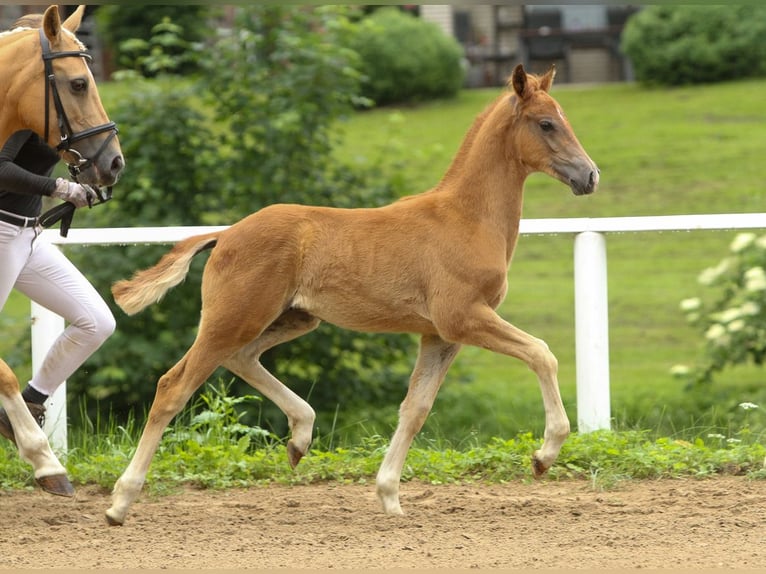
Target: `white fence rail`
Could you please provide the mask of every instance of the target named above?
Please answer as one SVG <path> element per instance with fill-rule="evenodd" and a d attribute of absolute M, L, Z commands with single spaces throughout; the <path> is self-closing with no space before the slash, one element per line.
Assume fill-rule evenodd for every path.
<path fill-rule="evenodd" d="M 585 432 L 610 428 L 609 338 L 608 333 L 606 233 L 623 232 L 715 230 L 766 229 L 766 213 L 632 217 L 543 219 L 523 219 L 520 228 L 522 234 L 576 234 L 574 253 L 576 369 L 578 431 Z M 44 230 L 41 239 L 59 245 L 117 245 L 172 243 L 193 235 L 219 230 L 226 227 L 162 227 L 87 229 L 71 229 L 68 238 L 62 238 L 56 230 Z M 32 305 L 33 372 L 37 369 L 44 354 L 64 327 L 64 320 L 40 306 Z M 66 386 L 64 383 L 48 401 L 48 413 L 45 430 L 54 448 L 61 452 L 67 450 L 66 413 Z"/>

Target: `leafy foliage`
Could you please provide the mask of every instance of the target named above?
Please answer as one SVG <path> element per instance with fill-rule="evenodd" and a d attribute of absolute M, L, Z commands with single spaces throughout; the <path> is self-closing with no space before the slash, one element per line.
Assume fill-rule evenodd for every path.
<path fill-rule="evenodd" d="M 171 71 L 166 67 L 171 64 L 173 72 L 188 73 L 196 69 L 195 48 L 211 36 L 213 31 L 209 25 L 209 18 L 214 15 L 215 9 L 205 5 L 156 5 L 122 3 L 101 5 L 94 13 L 100 36 L 109 47 L 118 66 L 135 70 L 148 77 L 153 77 L 162 72 Z M 168 32 L 168 27 L 174 28 Z"/>
<path fill-rule="evenodd" d="M 724 367 L 750 362 L 762 366 L 766 357 L 766 308 L 763 303 L 766 290 L 766 235 L 758 237 L 754 232 L 739 233 L 730 244 L 729 253 L 715 266 L 703 270 L 698 279 L 701 285 L 711 290 L 711 296 L 704 301 L 699 297 L 685 298 L 679 306 L 690 323 L 704 334 L 704 363 L 692 371 L 681 365 L 675 367 L 675 372 L 680 375 L 690 375 L 695 382 L 711 382 L 715 373 L 720 372 Z"/>
<path fill-rule="evenodd" d="M 623 33 L 622 48 L 632 61 L 637 79 L 643 82 L 670 85 L 695 84 L 766 75 L 766 7 L 762 5 L 654 5 L 646 7 L 629 19 Z"/>
<path fill-rule="evenodd" d="M 363 86 L 363 93 L 378 105 L 451 97 L 455 96 L 463 84 L 464 72 L 461 62 L 463 54 L 458 42 L 445 34 L 436 26 L 395 8 L 384 8 L 376 11 L 361 22 L 351 45 L 361 55 L 363 62 L 362 69 L 366 76 Z"/>

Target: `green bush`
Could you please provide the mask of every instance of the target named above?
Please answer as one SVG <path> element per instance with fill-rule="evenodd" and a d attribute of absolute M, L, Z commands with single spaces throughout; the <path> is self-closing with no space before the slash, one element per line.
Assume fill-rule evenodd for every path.
<path fill-rule="evenodd" d="M 628 20 L 622 38 L 622 49 L 632 62 L 637 80 L 646 83 L 677 85 L 706 83 L 766 75 L 766 5 L 656 5 L 648 6 Z"/>
<path fill-rule="evenodd" d="M 738 233 L 730 246 L 730 252 L 716 266 L 702 270 L 698 279 L 699 283 L 713 292 L 707 298 L 693 297 L 682 300 L 680 306 L 688 321 L 704 334 L 704 363 L 691 373 L 697 382 L 710 382 L 715 373 L 726 367 L 750 362 L 762 366 L 766 360 L 766 307 L 762 301 L 766 290 L 766 235 L 758 237 L 752 232 Z M 676 372 L 681 375 L 687 374 L 683 368 L 677 367 Z"/>
<path fill-rule="evenodd" d="M 340 117 L 351 112 L 359 94 L 355 55 L 340 38 L 351 26 L 340 8 L 323 7 L 312 10 L 274 6 L 252 6 L 239 11 L 238 34 L 221 39 L 205 53 L 207 73 L 197 81 L 162 75 L 154 79 L 130 79 L 128 92 L 110 114 L 121 127 L 120 137 L 128 168 L 114 191 L 115 200 L 87 215 L 100 226 L 229 224 L 270 203 L 305 203 L 357 207 L 387 203 L 403 194 L 395 169 L 389 177 L 379 165 L 346 165 L 332 155 L 336 126 Z M 365 335 L 323 325 L 314 333 L 266 352 L 262 363 L 317 409 L 322 432 L 344 422 L 334 418 L 338 407 L 351 418 L 361 404 L 397 404 L 404 396 L 415 345 L 407 335 Z M 194 339 L 200 311 L 200 277 L 206 256 L 197 257 L 186 280 L 163 300 L 131 318 L 113 306 L 119 329 L 70 381 L 71 395 L 91 398 L 84 414 L 95 418 L 99 402 L 110 405 L 111 413 L 123 421 L 138 404 L 148 409 L 158 378 L 181 357 Z M 98 248 L 78 247 L 68 251 L 109 302 L 109 284 L 155 262 L 168 247 L 130 245 Z M 242 418 L 246 424 L 263 424 L 281 436 L 287 432 L 284 415 L 268 401 Z M 252 389 L 240 381 L 234 387 L 239 394 L 252 393 Z"/>
<path fill-rule="evenodd" d="M 464 75 L 462 64 L 462 49 L 454 39 L 446 35 L 436 26 L 394 8 L 385 8 L 377 11 L 360 22 L 352 46 L 363 59 L 362 70 L 366 76 L 363 86 L 363 95 L 373 100 L 378 105 L 418 101 L 455 96 L 462 86 Z"/>

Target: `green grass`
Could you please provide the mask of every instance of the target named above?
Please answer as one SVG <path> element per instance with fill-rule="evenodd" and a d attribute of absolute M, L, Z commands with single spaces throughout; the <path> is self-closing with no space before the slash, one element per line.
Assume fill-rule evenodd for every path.
<path fill-rule="evenodd" d="M 257 428 L 242 426 L 236 405 L 253 397 L 231 397 L 225 384 L 209 386 L 196 402 L 188 407 L 168 429 L 154 458 L 147 480 L 146 491 L 151 494 L 165 494 L 185 485 L 216 489 L 272 483 L 305 484 L 329 480 L 361 483 L 372 482 L 388 446 L 387 436 L 371 435 L 351 445 L 331 447 L 326 439 L 318 439 L 295 471 L 289 467 L 283 441 Z M 654 439 L 648 431 L 597 432 L 581 435 L 573 433 L 565 443 L 559 458 L 548 474 L 551 480 L 588 479 L 594 489 L 608 489 L 623 480 L 689 477 L 704 478 L 725 474 L 759 479 L 766 478 L 764 467 L 765 448 L 750 431 L 749 421 L 744 421 L 736 439 L 714 436 L 699 437 L 692 442 L 662 437 Z M 541 444 L 541 439 L 530 433 L 520 433 L 511 438 L 495 438 L 458 447 L 420 437 L 409 453 L 402 476 L 403 480 L 417 479 L 436 484 L 460 482 L 503 482 L 532 480 L 530 456 Z M 88 429 L 75 430 L 65 465 L 74 484 L 98 485 L 108 491 L 126 467 L 137 445 L 138 429 L 133 419 L 122 427 L 107 418 L 93 421 Z M 21 461 L 10 444 L 2 440 L 0 447 L 0 490 L 35 489 L 30 467 Z"/>
<path fill-rule="evenodd" d="M 553 93 L 565 111 L 584 146 L 603 171 L 600 191 L 589 197 L 574 197 L 567 188 L 545 176 L 535 175 L 527 182 L 524 216 L 529 218 L 658 215 L 697 213 L 757 212 L 763 210 L 761 157 L 766 146 L 766 119 L 762 112 L 764 81 L 746 81 L 691 88 L 651 89 L 626 84 L 580 87 L 554 87 Z M 679 300 L 700 293 L 696 274 L 722 257 L 735 232 L 683 232 L 608 234 L 611 395 L 616 429 L 650 429 L 656 437 L 669 436 L 692 439 L 709 431 L 732 435 L 739 423 L 737 404 L 746 400 L 766 406 L 766 386 L 761 368 L 743 367 L 724 372 L 712 388 L 691 394 L 668 371 L 673 364 L 694 362 L 702 337 L 689 327 L 678 309 Z M 338 155 L 359 162 L 384 160 L 400 170 L 414 193 L 427 189 L 440 179 L 474 117 L 500 92 L 495 89 L 464 91 L 456 99 L 419 106 L 357 113 L 342 124 L 343 138 Z M 476 349 L 464 349 L 456 366 L 474 378 L 468 385 L 448 378 L 426 428 L 425 437 L 440 437 L 456 445 L 531 432 L 539 437 L 543 426 L 542 405 L 536 379 L 520 362 Z M 572 235 L 522 236 L 509 274 L 509 293 L 499 312 L 514 324 L 546 340 L 559 359 L 562 392 L 571 421 L 576 422 L 573 269 Z M 28 301 L 15 295 L 3 311 L 3 329 L 28 329 Z M 390 433 L 390 425 L 372 425 L 363 414 L 343 413 L 343 425 L 362 428 L 366 434 Z M 121 97 L 124 86 L 106 83 L 101 90 L 106 107 Z M 14 365 L 22 382 L 29 374 L 28 365 Z M 6 356 L 9 337 L 0 342 L 0 356 Z M 395 409 L 388 410 L 388 421 L 395 417 Z"/>

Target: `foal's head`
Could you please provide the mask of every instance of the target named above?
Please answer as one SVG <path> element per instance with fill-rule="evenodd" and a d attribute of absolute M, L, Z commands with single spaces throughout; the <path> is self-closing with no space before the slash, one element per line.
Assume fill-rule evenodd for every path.
<path fill-rule="evenodd" d="M 595 192 L 599 179 L 599 169 L 587 154 L 579 142 L 559 105 L 548 93 L 553 81 L 555 73 L 553 67 L 542 77 L 529 75 L 525 72 L 522 65 L 517 65 L 508 82 L 513 91 L 509 101 L 514 108 L 513 127 L 515 154 L 531 171 L 541 171 L 569 185 L 576 196 Z"/>

